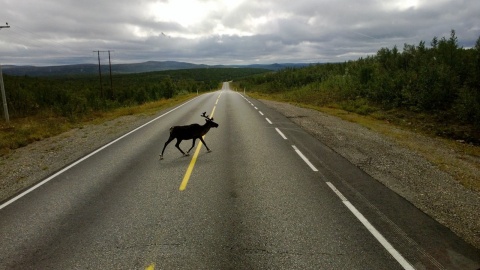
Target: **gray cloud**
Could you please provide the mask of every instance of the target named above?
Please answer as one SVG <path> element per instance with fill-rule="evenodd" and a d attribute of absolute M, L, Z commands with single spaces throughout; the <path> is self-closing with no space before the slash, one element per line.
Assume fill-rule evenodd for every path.
<path fill-rule="evenodd" d="M 474 1 L 441 0 L 437 1 L 413 0 L 360 0 L 346 0 L 246 1 L 236 4 L 214 0 L 204 0 L 200 2 L 215 7 L 207 10 L 192 10 L 193 6 L 185 5 L 184 13 L 175 15 L 178 20 L 168 20 L 156 15 L 154 7 L 157 3 L 170 4 L 174 1 L 128 1 L 124 0 L 108 1 L 4 0 L 0 0 L 0 26 L 8 21 L 12 28 L 0 30 L 0 64 L 22 64 L 45 65 L 80 63 L 95 63 L 96 57 L 92 50 L 114 50 L 113 59 L 115 63 L 136 62 L 154 60 L 175 60 L 209 64 L 299 62 L 328 62 L 349 60 L 373 54 L 382 47 L 392 47 L 396 45 L 401 49 L 404 44 L 417 44 L 423 40 L 428 45 L 434 36 L 448 38 L 451 29 L 455 29 L 461 45 L 465 47 L 473 46 L 480 33 L 480 6 Z M 204 19 L 187 24 L 181 22 L 189 14 L 202 15 Z"/>

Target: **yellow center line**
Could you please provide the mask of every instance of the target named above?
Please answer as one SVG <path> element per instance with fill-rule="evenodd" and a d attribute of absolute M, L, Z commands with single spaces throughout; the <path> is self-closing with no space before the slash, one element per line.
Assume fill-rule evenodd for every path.
<path fill-rule="evenodd" d="M 180 192 L 185 190 L 190 177 L 197 159 L 199 153 L 201 148 L 202 144 L 200 141 L 196 149 L 191 161 L 188 167 L 185 175 L 179 188 Z M 218 102 L 221 95 L 221 92 L 220 94 L 217 98 L 216 102 L 209 117 L 212 119 Z M 152 263 L 145 268 L 145 270 L 153 270 L 155 269 L 155 265 L 156 264 Z M 202 137 L 205 138 L 205 136 Z"/>
<path fill-rule="evenodd" d="M 198 155 L 203 144 L 202 145 L 201 140 L 197 146 L 191 161 L 188 167 L 184 177 L 179 188 L 180 191 L 184 191 L 185 190 L 192 172 L 196 162 Z M 216 108 L 216 106 L 214 106 L 212 111 L 209 117 L 212 119 Z M 221 93 L 218 97 L 217 100 L 218 103 L 218 98 L 220 98 Z M 205 138 L 205 134 L 202 138 L 204 139 Z"/>

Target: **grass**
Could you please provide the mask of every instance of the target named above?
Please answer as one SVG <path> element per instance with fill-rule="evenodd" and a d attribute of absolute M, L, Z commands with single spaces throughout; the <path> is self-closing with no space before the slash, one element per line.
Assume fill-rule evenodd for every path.
<path fill-rule="evenodd" d="M 30 117 L 16 119 L 12 119 L 8 125 L 5 121 L 0 122 L 0 156 L 4 156 L 13 150 L 27 145 L 31 143 L 63 133 L 74 128 L 82 128 L 82 126 L 90 124 L 100 124 L 119 117 L 129 115 L 153 115 L 160 110 L 170 107 L 183 102 L 193 97 L 196 94 L 187 94 L 177 96 L 171 99 L 163 99 L 153 102 L 146 103 L 138 106 L 126 107 L 104 112 L 93 112 L 78 119 L 74 120 L 57 116 L 50 112 L 46 112 Z"/>
<path fill-rule="evenodd" d="M 454 177 L 458 182 L 467 188 L 475 191 L 480 192 L 480 179 L 479 175 L 480 169 L 480 146 L 478 146 L 460 141 L 453 138 L 446 138 L 439 133 L 438 126 L 443 124 L 437 124 L 438 120 L 435 116 L 418 114 L 407 111 L 396 110 L 386 111 L 374 107 L 361 101 L 337 104 L 329 104 L 325 106 L 318 106 L 308 102 L 298 102 L 298 100 L 287 99 L 285 95 L 277 94 L 270 95 L 263 93 L 250 92 L 248 95 L 257 99 L 263 99 L 286 102 L 299 106 L 316 110 L 331 115 L 336 116 L 347 121 L 359 124 L 373 131 L 377 132 L 393 139 L 398 143 L 403 146 L 418 153 L 440 169 Z M 415 134 L 419 134 L 435 140 L 435 144 L 425 143 L 419 140 Z M 445 151 L 449 151 L 451 154 L 445 156 Z M 352 112 L 349 110 L 356 111 L 355 107 L 361 111 L 357 112 Z M 461 129 L 461 125 L 457 128 Z"/>
<path fill-rule="evenodd" d="M 10 151 L 27 145 L 33 142 L 41 140 L 61 133 L 71 129 L 75 125 L 64 118 L 51 116 L 46 117 L 43 115 L 39 116 L 16 119 L 12 119 L 8 126 L 4 121 L 0 125 L 0 155 L 5 155 Z"/>
<path fill-rule="evenodd" d="M 106 112 L 97 112 L 90 117 L 87 118 L 82 121 L 85 124 L 100 124 L 106 121 L 115 119 L 121 116 L 134 115 L 153 115 L 160 110 L 170 107 L 183 102 L 195 96 L 197 94 L 183 94 L 175 97 L 171 99 L 162 99 L 157 101 L 151 102 L 146 103 L 138 106 L 134 106 L 121 108 Z"/>

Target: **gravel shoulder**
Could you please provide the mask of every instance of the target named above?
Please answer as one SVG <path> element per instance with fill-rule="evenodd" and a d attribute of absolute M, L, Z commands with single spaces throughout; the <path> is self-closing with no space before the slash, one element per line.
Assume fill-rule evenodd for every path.
<path fill-rule="evenodd" d="M 113 120 L 100 124 L 86 125 L 80 128 L 76 128 L 62 134 L 32 143 L 24 147 L 15 150 L 4 156 L 0 156 L 0 202 L 3 201 L 29 187 L 89 153 L 112 141 L 122 135 L 154 118 L 154 116 L 135 115 L 137 116 L 123 116 Z"/>
<path fill-rule="evenodd" d="M 336 152 L 341 155 L 392 190 L 409 201 L 422 211 L 450 229 L 475 247 L 480 248 L 480 194 L 468 189 L 461 185 L 450 175 L 441 170 L 419 154 L 402 146 L 392 139 L 372 131 L 364 127 L 318 111 L 299 107 L 286 103 L 264 100 L 260 100 L 266 105 L 280 112 Z M 470 174 L 475 175 L 475 179 L 480 179 L 478 168 L 479 161 L 463 153 L 454 152 L 438 140 L 408 131 L 398 129 L 396 132 L 428 147 L 438 152 L 448 160 L 454 160 L 461 164 L 464 170 L 472 170 Z"/>
<path fill-rule="evenodd" d="M 480 249 L 480 193 L 463 188 L 454 178 L 433 165 L 419 154 L 399 145 L 395 141 L 356 124 L 313 110 L 298 107 L 285 103 L 261 100 L 266 105 L 280 112 L 335 151 L 435 219 L 449 228 L 472 245 Z M 36 142 L 0 157 L 0 201 L 3 201 L 50 175 L 76 160 L 122 135 L 156 117 L 155 116 L 138 115 L 121 117 L 98 125 L 89 125 L 69 131 L 60 135 Z M 440 144 L 433 139 L 421 135 L 398 130 L 405 133 L 405 136 L 414 136 L 423 143 L 432 145 L 432 148 L 439 148 Z M 453 153 L 447 149 L 438 149 L 455 158 L 475 163 L 479 161 Z M 472 170 L 476 170 L 476 166 L 471 166 Z"/>

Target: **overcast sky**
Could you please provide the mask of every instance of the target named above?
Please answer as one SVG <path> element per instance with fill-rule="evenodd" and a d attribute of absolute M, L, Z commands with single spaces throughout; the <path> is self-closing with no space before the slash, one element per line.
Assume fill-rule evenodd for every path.
<path fill-rule="evenodd" d="M 200 64 L 239 64 L 305 62 L 323 63 L 358 59 L 375 53 L 382 47 L 392 48 L 395 44 L 401 51 L 405 43 L 418 45 L 423 39 L 428 46 L 434 36 L 448 38 L 453 28 L 456 32 L 460 45 L 466 48 L 473 46 L 480 35 L 480 2 L 475 0 L 225 0 L 14 0 L 0 0 L 0 26 L 11 25 L 10 29 L 0 29 L 0 63 L 20 65 L 56 65 L 63 64 L 96 63 L 97 57 L 94 50 L 112 50 L 112 63 L 127 63 L 149 61 L 182 61 Z M 102 61 L 108 61 L 108 54 L 102 54 Z"/>

